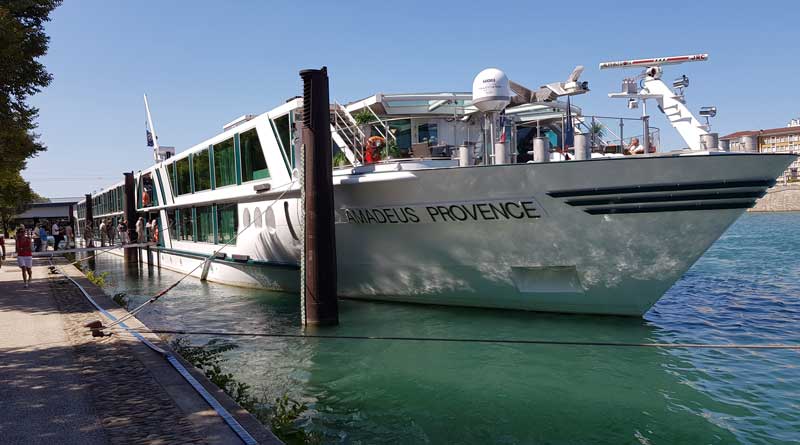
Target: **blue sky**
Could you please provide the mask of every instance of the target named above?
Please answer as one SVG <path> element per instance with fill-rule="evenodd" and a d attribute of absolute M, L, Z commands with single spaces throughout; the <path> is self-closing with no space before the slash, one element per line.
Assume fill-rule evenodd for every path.
<path fill-rule="evenodd" d="M 152 153 L 145 147 L 143 93 L 148 93 L 161 144 L 174 145 L 180 151 L 221 131 L 221 125 L 245 113 L 263 113 L 302 91 L 298 70 L 328 65 L 332 98 L 344 102 L 380 92 L 469 91 L 473 77 L 484 67 L 499 67 L 516 81 L 533 87 L 565 78 L 576 64 L 587 66 L 582 78 L 589 81 L 592 92 L 574 100 L 589 115 L 636 116 L 641 112 L 627 110 L 622 101 L 607 99 L 608 92 L 618 91 L 623 71 L 598 71 L 600 61 L 708 52 L 710 61 L 670 67 L 665 75 L 668 80 L 685 73 L 692 79 L 686 97 L 693 112 L 703 105 L 716 105 L 720 111 L 712 124 L 719 133 L 781 126 L 800 114 L 800 59 L 798 55 L 800 3 L 719 1 L 627 2 L 467 2 L 463 1 L 341 2 L 104 1 L 72 0 L 57 9 L 46 29 L 51 38 L 50 51 L 43 61 L 54 76 L 53 84 L 30 101 L 40 108 L 39 130 L 49 151 L 30 161 L 24 175 L 39 194 L 50 197 L 79 196 L 121 179 L 123 171 L 138 170 L 152 164 Z M 682 143 L 660 114 L 651 123 L 662 128 L 662 145 L 677 148 Z"/>

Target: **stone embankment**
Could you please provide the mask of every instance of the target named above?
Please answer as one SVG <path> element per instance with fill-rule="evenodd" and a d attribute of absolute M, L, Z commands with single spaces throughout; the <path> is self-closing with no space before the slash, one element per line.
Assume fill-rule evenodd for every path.
<path fill-rule="evenodd" d="M 87 322 L 105 319 L 68 280 L 48 272 L 48 261 L 41 259 L 34 260 L 33 280 L 29 287 L 24 286 L 15 260 L 12 240 L 0 271 L 0 380 L 0 442 L 4 445 L 26 444 L 105 445 L 128 444 L 157 445 L 186 444 L 242 444 L 241 440 L 177 372 L 163 358 L 123 331 L 117 329 L 111 337 L 94 338 L 84 326 Z M 280 444 L 271 433 L 190 365 L 185 364 L 189 371 L 233 416 L 261 444 Z M 66 273 L 80 283 L 104 309 L 119 317 L 127 313 L 62 258 L 60 262 Z M 134 317 L 125 322 L 162 348 L 170 348 Z"/>
<path fill-rule="evenodd" d="M 755 212 L 781 212 L 800 211 L 800 183 L 791 183 L 789 184 L 780 184 L 771 188 L 765 196 L 758 200 L 756 204 L 750 211 Z"/>

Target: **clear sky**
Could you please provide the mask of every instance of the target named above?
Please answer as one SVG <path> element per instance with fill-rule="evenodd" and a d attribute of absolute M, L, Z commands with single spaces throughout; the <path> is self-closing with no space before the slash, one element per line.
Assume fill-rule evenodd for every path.
<path fill-rule="evenodd" d="M 600 61 L 709 52 L 710 61 L 669 67 L 664 76 L 668 81 L 685 73 L 692 81 L 685 95 L 693 112 L 703 105 L 716 105 L 720 111 L 711 126 L 722 134 L 738 130 L 779 127 L 800 114 L 800 59 L 798 55 L 800 2 L 741 1 L 533 2 L 402 1 L 398 2 L 290 1 L 184 1 L 121 1 L 67 0 L 54 14 L 47 28 L 52 44 L 43 61 L 55 78 L 51 86 L 31 99 L 40 108 L 39 131 L 49 151 L 30 161 L 24 175 L 39 194 L 49 197 L 80 196 L 122 179 L 122 172 L 140 169 L 152 164 L 152 154 L 145 144 L 143 93 L 148 94 L 160 142 L 182 150 L 220 132 L 223 124 L 245 113 L 263 113 L 302 91 L 298 70 L 328 65 L 332 99 L 344 102 L 380 92 L 470 91 L 472 79 L 484 67 L 500 67 L 514 80 L 532 87 L 566 78 L 576 64 L 586 65 L 582 80 L 588 80 L 593 91 L 574 100 L 588 114 L 636 117 L 641 112 L 627 110 L 623 101 L 607 99 L 607 93 L 619 90 L 623 72 L 618 70 L 598 71 Z M 681 141 L 660 114 L 651 123 L 662 128 L 662 146 L 682 148 Z"/>

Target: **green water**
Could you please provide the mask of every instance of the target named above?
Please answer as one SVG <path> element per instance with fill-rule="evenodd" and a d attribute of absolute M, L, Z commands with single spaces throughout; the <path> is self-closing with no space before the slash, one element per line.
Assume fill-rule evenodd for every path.
<path fill-rule="evenodd" d="M 228 354 L 228 367 L 238 378 L 271 396 L 287 393 L 308 402 L 311 408 L 304 420 L 306 428 L 324 432 L 328 443 L 363 444 L 383 443 L 534 444 L 759 444 L 800 443 L 800 354 L 796 351 L 760 351 L 638 348 L 304 339 L 234 338 L 239 347 Z M 350 301 L 340 302 L 341 326 L 319 331 L 325 334 L 573 340 L 620 342 L 693 342 L 800 343 L 800 214 L 746 215 L 736 223 L 643 319 L 557 315 Z M 293 295 L 235 288 L 190 279 L 139 316 L 152 328 L 301 333 L 298 299 Z M 109 293 L 124 289 L 136 304 L 173 281 L 178 275 L 167 270 L 125 274 L 120 259 L 106 255 L 98 258 L 96 269 L 110 272 Z M 212 337 L 192 336 L 192 342 L 203 343 Z"/>

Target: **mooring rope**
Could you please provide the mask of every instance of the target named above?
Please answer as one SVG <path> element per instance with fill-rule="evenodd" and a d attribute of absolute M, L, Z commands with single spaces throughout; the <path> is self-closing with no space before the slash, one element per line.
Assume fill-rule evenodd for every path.
<path fill-rule="evenodd" d="M 719 344 L 709 343 L 654 343 L 632 342 L 605 342 L 570 340 L 518 339 L 462 338 L 438 337 L 413 337 L 391 336 L 305 334 L 253 332 L 205 331 L 154 329 L 149 329 L 150 333 L 159 334 L 185 335 L 226 336 L 256 337 L 324 339 L 337 340 L 371 340 L 394 341 L 469 343 L 497 344 L 549 345 L 564 346 L 631 347 L 727 349 L 755 349 L 778 350 L 800 350 L 800 345 L 784 344 L 737 344 L 723 343 Z"/>
<path fill-rule="evenodd" d="M 216 250 L 188 272 L 183 274 L 179 279 L 137 307 L 129 311 L 127 315 L 100 329 L 108 329 L 134 316 L 150 304 L 155 302 L 177 286 L 187 277 L 193 273 L 207 262 L 212 260 L 216 255 L 233 242 L 248 228 L 257 221 L 254 217 L 247 225 L 238 232 L 228 241 Z M 298 180 L 294 178 L 291 182 L 282 185 L 287 187 L 264 211 L 271 209 L 276 203 L 282 199 L 285 194 L 291 190 L 291 185 Z"/>

